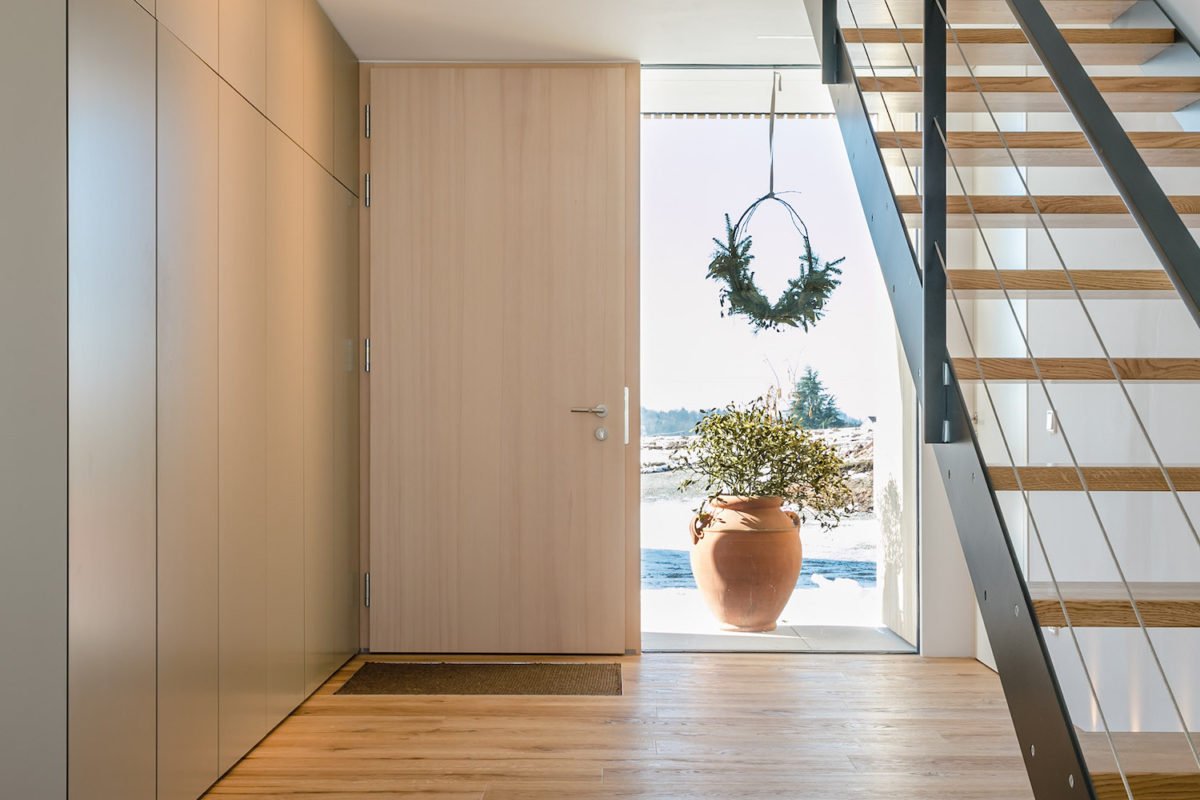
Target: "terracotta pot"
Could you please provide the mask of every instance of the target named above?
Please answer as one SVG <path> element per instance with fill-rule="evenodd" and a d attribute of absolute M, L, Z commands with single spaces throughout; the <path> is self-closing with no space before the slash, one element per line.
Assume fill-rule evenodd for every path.
<path fill-rule="evenodd" d="M 774 629 L 778 618 L 793 592 L 801 570 L 802 550 L 799 535 L 800 520 L 797 514 L 783 510 L 781 497 L 723 497 L 711 501 L 711 517 L 706 525 L 697 514 L 692 524 L 691 564 L 696 581 L 709 608 L 726 629 L 742 631 L 769 631 Z"/>

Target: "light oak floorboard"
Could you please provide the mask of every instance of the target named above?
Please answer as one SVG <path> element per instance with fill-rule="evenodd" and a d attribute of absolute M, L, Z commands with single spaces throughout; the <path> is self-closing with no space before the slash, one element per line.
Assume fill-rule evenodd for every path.
<path fill-rule="evenodd" d="M 340 696 L 333 694 L 365 660 L 354 658 L 214 787 L 209 797 L 240 796 L 306 798 L 473 798 L 477 800 L 546 800 L 562 798 L 634 798 L 720 800 L 731 798 L 966 798 L 1016 800 L 1032 796 L 997 676 L 975 661 L 901 656 L 815 656 L 788 654 L 660 654 L 586 659 L 623 664 L 624 695 L 619 697 Z M 372 660 L 505 660 L 487 657 L 368 657 Z M 570 657 L 537 657 L 541 660 L 577 661 Z"/>

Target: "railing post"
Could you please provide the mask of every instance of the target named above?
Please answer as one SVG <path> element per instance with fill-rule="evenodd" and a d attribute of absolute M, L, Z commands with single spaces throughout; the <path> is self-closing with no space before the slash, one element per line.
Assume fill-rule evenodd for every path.
<path fill-rule="evenodd" d="M 840 83 L 840 60 L 839 31 L 837 6 L 838 0 L 822 0 L 821 60 L 822 82 L 825 85 Z"/>
<path fill-rule="evenodd" d="M 922 231 L 922 272 L 924 304 L 923 416 L 925 441 L 930 444 L 950 441 L 948 364 L 946 338 L 946 279 L 941 257 L 946 253 L 946 196 L 947 186 L 945 145 L 940 133 L 946 131 L 946 22 L 937 0 L 925 0 L 924 17 L 922 78 L 923 82 Z"/>

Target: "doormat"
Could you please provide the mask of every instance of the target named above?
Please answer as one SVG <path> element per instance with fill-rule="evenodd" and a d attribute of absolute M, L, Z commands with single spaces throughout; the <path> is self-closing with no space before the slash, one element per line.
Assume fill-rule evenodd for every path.
<path fill-rule="evenodd" d="M 611 663 L 456 663 L 374 662 L 368 661 L 335 693 L 351 695 L 555 695 L 618 696 L 622 694 L 621 664 Z"/>

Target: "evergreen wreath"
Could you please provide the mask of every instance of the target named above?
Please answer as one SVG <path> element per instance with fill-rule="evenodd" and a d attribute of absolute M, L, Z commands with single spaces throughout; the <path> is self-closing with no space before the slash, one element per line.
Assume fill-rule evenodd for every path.
<path fill-rule="evenodd" d="M 709 265 L 707 278 L 723 283 L 720 293 L 721 314 L 746 316 L 756 330 L 780 330 L 783 326 L 800 327 L 806 332 L 822 318 L 825 304 L 840 281 L 842 258 L 823 263 L 813 251 L 807 226 L 793 207 L 774 191 L 774 133 L 776 113 L 776 92 L 782 89 L 780 72 L 773 73 L 768 135 L 770 162 L 768 193 L 751 204 L 733 225 L 729 214 L 725 215 L 726 241 L 714 237 L 716 247 Z M 799 257 L 800 265 L 799 275 L 789 280 L 787 287 L 776 303 L 771 303 L 755 283 L 755 276 L 749 267 L 754 258 L 751 252 L 752 238 L 748 233 L 749 224 L 758 208 L 767 201 L 777 202 L 784 207 L 792 224 L 802 236 L 804 250 Z"/>
<path fill-rule="evenodd" d="M 823 317 L 825 305 L 834 289 L 840 284 L 842 258 L 823 263 L 813 249 L 807 227 L 791 205 L 772 192 L 753 203 L 734 225 L 729 214 L 725 214 L 726 240 L 713 238 L 716 248 L 708 268 L 707 278 L 723 283 L 720 293 L 721 314 L 746 316 L 756 330 L 779 330 L 784 326 L 801 328 L 806 331 Z M 802 236 L 803 250 L 799 258 L 799 275 L 789 280 L 783 294 L 773 304 L 757 286 L 750 265 L 755 257 L 751 252 L 752 238 L 747 231 L 748 225 L 758 207 L 769 199 L 784 205 L 793 224 Z"/>

